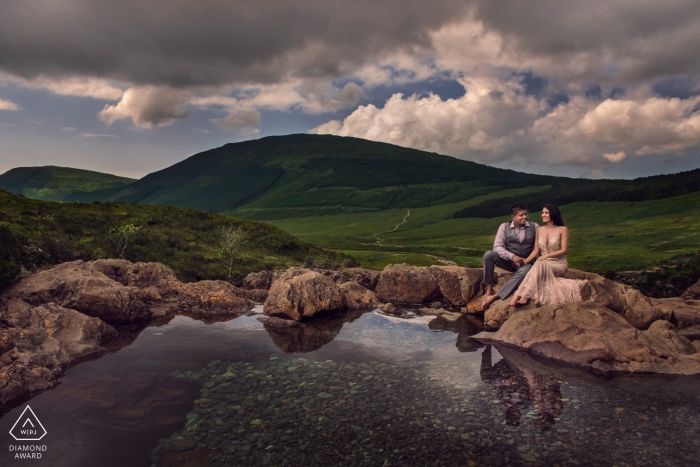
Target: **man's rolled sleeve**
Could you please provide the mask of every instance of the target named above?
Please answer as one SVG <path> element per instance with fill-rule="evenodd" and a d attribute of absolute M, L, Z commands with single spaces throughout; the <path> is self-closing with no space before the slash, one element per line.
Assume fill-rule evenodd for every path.
<path fill-rule="evenodd" d="M 494 242 L 493 249 L 502 259 L 507 260 L 511 260 L 514 254 L 510 252 L 505 249 L 505 224 L 501 224 L 499 228 Z"/>

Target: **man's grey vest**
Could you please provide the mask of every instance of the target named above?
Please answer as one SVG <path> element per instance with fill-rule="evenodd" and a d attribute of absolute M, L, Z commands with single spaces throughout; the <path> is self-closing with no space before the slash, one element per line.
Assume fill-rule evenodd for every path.
<path fill-rule="evenodd" d="M 533 252 L 536 233 L 535 223 L 530 222 L 528 228 L 527 224 L 524 228 L 525 232 L 522 244 L 519 242 L 517 236 L 516 229 L 510 227 L 510 222 L 505 224 L 505 249 L 510 252 L 522 258 L 526 258 Z"/>

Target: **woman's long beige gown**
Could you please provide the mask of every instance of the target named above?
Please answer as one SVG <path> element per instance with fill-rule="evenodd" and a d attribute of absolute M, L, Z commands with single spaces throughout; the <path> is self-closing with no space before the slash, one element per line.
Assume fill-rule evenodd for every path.
<path fill-rule="evenodd" d="M 516 296 L 532 299 L 539 305 L 550 305 L 581 301 L 581 288 L 587 281 L 562 278 L 568 270 L 568 266 L 565 256 L 536 261 L 515 293 Z M 557 229 L 547 234 L 544 229 L 540 229 L 538 242 L 540 249 L 540 254 L 544 255 L 561 250 L 561 228 Z"/>

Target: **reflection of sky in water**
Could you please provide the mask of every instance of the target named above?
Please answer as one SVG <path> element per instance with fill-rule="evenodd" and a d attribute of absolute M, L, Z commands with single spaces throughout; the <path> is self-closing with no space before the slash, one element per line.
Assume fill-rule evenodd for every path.
<path fill-rule="evenodd" d="M 414 351 L 433 350 L 455 346 L 456 334 L 452 332 L 437 332 L 429 329 L 427 325 L 436 316 L 416 316 L 409 319 L 385 315 L 375 311 L 375 312 L 365 314 L 352 323 L 346 323 L 335 339 L 341 341 L 355 342 L 364 345 Z"/>
<path fill-rule="evenodd" d="M 385 430 L 388 426 L 384 416 L 405 417 L 387 437 L 371 449 L 372 441 L 361 445 L 377 457 L 388 442 L 391 453 L 400 435 L 418 436 L 427 432 L 429 439 L 414 442 L 433 463 L 438 453 L 427 452 L 435 445 L 445 444 L 445 453 L 457 453 L 458 465 L 464 465 L 463 450 L 472 450 L 479 465 L 495 465 L 496 454 L 510 451 L 510 466 L 531 460 L 536 465 L 567 465 L 568 459 L 581 459 L 585 465 L 658 465 L 649 460 L 667 459 L 671 465 L 696 465 L 695 458 L 700 449 L 696 434 L 700 432 L 698 378 L 627 377 L 599 378 L 573 368 L 531 360 L 531 355 L 504 348 L 502 357 L 494 346 L 488 353 L 481 348 L 459 351 L 456 332 L 430 330 L 428 324 L 435 316 L 394 317 L 373 311 L 344 324 L 338 333 L 338 320 L 307 328 L 323 345 L 315 351 L 287 355 L 277 347 L 254 314 L 211 324 L 178 315 L 167 324 L 147 327 L 133 342 L 103 358 L 71 367 L 62 378 L 62 384 L 31 399 L 31 405 L 50 433 L 45 442 L 50 448 L 46 459 L 52 466 L 95 465 L 152 465 L 148 456 L 160 438 L 167 438 L 184 427 L 184 418 L 199 395 L 199 383 L 171 376 L 171 372 L 206 371 L 210 362 L 220 360 L 251 362 L 251 368 L 268 368 L 274 360 L 286 369 L 274 375 L 280 387 L 308 387 L 310 373 L 285 370 L 302 356 L 309 365 L 354 365 L 354 370 L 326 370 L 324 378 L 350 377 L 335 389 L 331 385 L 298 392 L 299 403 L 274 406 L 302 412 L 288 415 L 295 420 L 308 414 L 311 425 L 300 427 L 299 441 L 307 440 L 315 424 L 326 429 L 323 404 L 333 404 L 344 396 L 353 409 L 369 404 L 365 410 L 340 411 L 343 416 L 355 416 L 358 420 L 344 422 L 336 449 L 348 447 L 343 438 L 353 424 Z M 23 407 L 17 407 L 0 419 L 0 429 L 7 433 Z M 257 398 L 266 387 L 252 386 L 239 394 Z M 325 401 L 314 394 L 328 390 L 335 398 Z M 410 456 L 403 465 L 429 465 Z M 592 453 L 611 462 L 590 464 Z M 0 454 L 7 453 L 7 439 L 0 438 Z M 255 407 L 265 412 L 267 404 L 259 401 Z M 377 419 L 366 419 L 364 413 L 374 413 Z M 239 382 L 251 383 L 246 374 Z M 298 443 L 293 436 L 287 443 Z"/>

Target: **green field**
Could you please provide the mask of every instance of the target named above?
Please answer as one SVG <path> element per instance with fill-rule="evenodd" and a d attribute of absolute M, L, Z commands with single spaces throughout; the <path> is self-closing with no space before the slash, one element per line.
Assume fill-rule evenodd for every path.
<path fill-rule="evenodd" d="M 439 264 L 427 255 L 437 255 L 461 265 L 480 266 L 482 254 L 491 248 L 498 225 L 510 217 L 453 219 L 448 217 L 453 205 L 410 209 L 410 215 L 406 217 L 408 210 L 395 209 L 365 214 L 357 213 L 306 217 L 270 222 L 297 237 L 314 244 L 347 252 L 364 265 L 378 267 L 400 260 L 415 264 Z M 678 256 L 696 254 L 700 248 L 700 227 L 696 221 L 700 212 L 700 192 L 677 197 L 639 202 L 585 202 L 568 204 L 562 207 L 562 213 L 571 233 L 568 259 L 571 267 L 600 273 L 642 269 Z M 541 222 L 540 212 L 532 212 L 529 219 Z"/>

